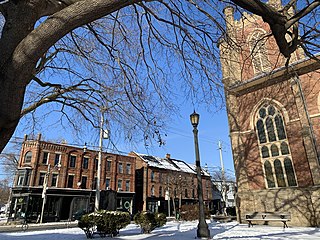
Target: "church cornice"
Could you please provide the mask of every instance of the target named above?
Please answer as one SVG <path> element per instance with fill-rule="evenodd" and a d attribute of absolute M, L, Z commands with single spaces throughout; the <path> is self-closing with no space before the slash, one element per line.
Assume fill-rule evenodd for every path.
<path fill-rule="evenodd" d="M 285 66 L 278 68 L 273 71 L 266 73 L 264 73 L 243 82 L 238 81 L 236 84 L 230 86 L 227 90 L 232 93 L 239 96 L 274 84 L 288 80 L 296 74 L 300 76 L 314 71 L 320 69 L 320 53 L 314 57 L 317 59 L 311 58 L 303 59 L 299 61 L 295 62 L 291 64 L 287 67 Z"/>

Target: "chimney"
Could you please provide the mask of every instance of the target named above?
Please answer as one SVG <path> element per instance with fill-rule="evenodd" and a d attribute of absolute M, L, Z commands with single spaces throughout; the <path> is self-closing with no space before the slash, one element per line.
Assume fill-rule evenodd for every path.
<path fill-rule="evenodd" d="M 165 157 L 166 159 L 170 159 L 171 157 L 171 156 L 168 152 Z"/>

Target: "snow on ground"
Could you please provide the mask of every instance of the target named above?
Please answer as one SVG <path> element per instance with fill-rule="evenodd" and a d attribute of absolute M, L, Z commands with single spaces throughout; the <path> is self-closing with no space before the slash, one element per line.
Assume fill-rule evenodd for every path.
<path fill-rule="evenodd" d="M 212 239 L 251 240 L 265 239 L 274 240 L 290 240 L 294 239 L 305 240 L 320 240 L 320 230 L 317 228 L 295 227 L 291 227 L 284 229 L 281 227 L 274 227 L 262 225 L 249 228 L 246 224 L 238 224 L 237 222 L 223 223 L 218 223 L 214 222 L 209 224 Z M 120 231 L 120 235 L 112 239 L 144 240 L 142 239 L 153 240 L 180 240 L 195 239 L 197 226 L 197 222 L 169 222 L 164 226 L 155 230 L 150 234 L 140 234 L 140 229 L 135 224 L 131 224 Z M 0 240 L 6 240 L 11 239 L 18 240 L 85 240 L 86 238 L 84 232 L 78 228 L 47 230 L 35 231 L 20 232 L 8 233 L 0 233 Z M 95 239 L 102 239 L 98 236 L 95 236 Z"/>

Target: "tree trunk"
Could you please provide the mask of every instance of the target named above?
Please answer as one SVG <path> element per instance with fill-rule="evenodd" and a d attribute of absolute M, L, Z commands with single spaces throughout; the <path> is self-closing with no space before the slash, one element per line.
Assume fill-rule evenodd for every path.
<path fill-rule="evenodd" d="M 15 130 L 20 119 L 20 113 L 22 108 L 25 90 L 25 86 L 20 86 L 22 85 L 17 84 L 15 80 L 18 80 L 14 76 L 10 77 L 2 77 L 5 75 L 0 73 L 0 94 L 1 98 L 0 105 L 0 152 L 2 152 L 4 148 L 9 141 Z"/>

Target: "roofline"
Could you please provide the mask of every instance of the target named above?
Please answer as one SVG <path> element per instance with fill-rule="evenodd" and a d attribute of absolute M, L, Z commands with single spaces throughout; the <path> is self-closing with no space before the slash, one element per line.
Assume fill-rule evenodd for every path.
<path fill-rule="evenodd" d="M 285 81 L 289 79 L 293 76 L 297 74 L 298 76 L 303 75 L 316 70 L 320 69 L 320 54 L 316 54 L 313 58 L 305 58 L 295 62 L 291 64 L 287 67 L 287 66 L 280 67 L 268 73 L 264 73 L 259 75 L 244 82 L 237 83 L 232 85 L 228 88 L 229 91 L 239 95 L 242 95 L 253 90 L 253 88 L 257 89 L 257 87 L 261 88 L 277 83 Z"/>

